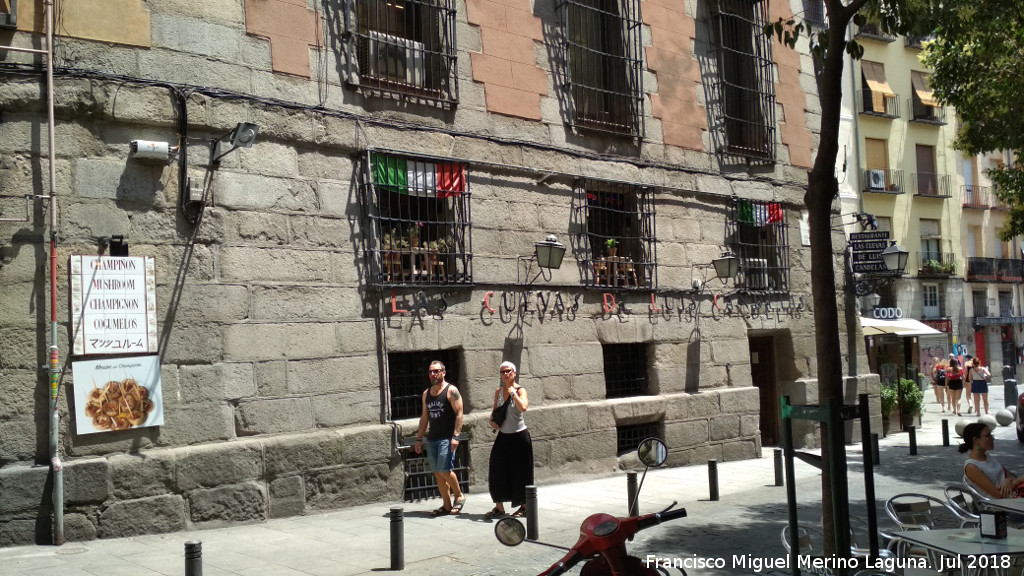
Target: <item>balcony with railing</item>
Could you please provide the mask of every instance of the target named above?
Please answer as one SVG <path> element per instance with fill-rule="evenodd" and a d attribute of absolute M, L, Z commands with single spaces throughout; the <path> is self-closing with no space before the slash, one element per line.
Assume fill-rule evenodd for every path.
<path fill-rule="evenodd" d="M 909 48 L 922 49 L 924 42 L 934 40 L 934 34 L 930 34 L 928 35 L 913 35 L 905 37 L 905 46 Z"/>
<path fill-rule="evenodd" d="M 952 276 L 956 274 L 956 263 L 955 254 L 950 253 L 930 252 L 922 252 L 918 254 L 919 262 L 918 277 L 940 278 Z"/>
<path fill-rule="evenodd" d="M 997 280 L 996 271 L 996 263 L 994 258 L 977 257 L 969 257 L 967 264 L 967 272 L 965 276 L 968 281 L 978 281 L 993 282 Z"/>
<path fill-rule="evenodd" d="M 857 37 L 874 39 L 889 43 L 896 40 L 896 36 L 892 34 L 883 31 L 880 24 L 872 22 L 869 22 L 855 27 L 856 31 L 855 34 Z"/>
<path fill-rule="evenodd" d="M 884 118 L 894 119 L 900 117 L 900 100 L 898 95 L 894 94 L 887 94 L 870 90 L 862 90 L 860 93 L 860 114 Z"/>
<path fill-rule="evenodd" d="M 928 173 L 914 173 L 914 194 L 919 197 L 942 198 L 951 198 L 950 185 L 950 178 L 948 174 Z"/>
<path fill-rule="evenodd" d="M 903 176 L 903 170 L 888 169 L 886 170 L 878 169 L 866 169 L 863 173 L 863 192 L 870 193 L 899 195 L 904 193 Z"/>
<path fill-rule="evenodd" d="M 990 205 L 990 192 L 988 187 L 976 185 L 962 185 L 962 192 L 963 208 L 982 209 L 980 210 L 988 209 Z"/>
<path fill-rule="evenodd" d="M 1000 258 L 995 261 L 996 273 L 996 280 L 1000 282 L 1019 282 L 1024 281 L 1024 261 L 1017 259 L 1008 259 Z"/>
<path fill-rule="evenodd" d="M 941 106 L 928 106 L 915 96 L 908 100 L 908 104 L 913 113 L 910 121 L 923 124 L 940 125 L 947 125 L 945 107 Z"/>

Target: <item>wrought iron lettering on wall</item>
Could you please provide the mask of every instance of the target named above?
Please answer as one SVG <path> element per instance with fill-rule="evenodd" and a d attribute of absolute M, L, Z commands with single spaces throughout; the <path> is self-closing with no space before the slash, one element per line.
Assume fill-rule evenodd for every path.
<path fill-rule="evenodd" d="M 607 292 L 601 294 L 601 301 L 591 309 L 589 317 L 605 319 L 644 315 L 653 320 L 675 320 L 692 323 L 704 318 L 716 321 L 735 318 L 781 322 L 788 318 L 801 318 L 809 308 L 802 297 L 781 298 L 769 295 L 733 293 L 725 294 L 697 293 L 649 293 L 645 296 Z M 574 321 L 580 313 L 585 313 L 582 293 L 564 293 L 560 291 L 510 291 L 489 291 L 484 294 L 479 311 L 481 322 L 485 325 L 491 325 L 496 321 L 506 324 L 529 318 L 542 322 L 547 320 Z M 424 291 L 401 295 L 392 292 L 383 309 L 390 310 L 390 316 L 410 316 L 418 320 L 427 315 L 441 320 L 452 304 L 451 295 L 447 293 L 428 294 Z"/>

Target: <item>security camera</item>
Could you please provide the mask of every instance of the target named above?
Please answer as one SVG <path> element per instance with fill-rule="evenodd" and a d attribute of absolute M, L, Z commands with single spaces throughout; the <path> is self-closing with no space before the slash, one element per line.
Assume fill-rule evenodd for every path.
<path fill-rule="evenodd" d="M 130 150 L 131 156 L 141 160 L 153 160 L 166 161 L 169 157 L 169 143 L 165 142 L 158 142 L 139 140 L 133 140 L 130 144 Z"/>

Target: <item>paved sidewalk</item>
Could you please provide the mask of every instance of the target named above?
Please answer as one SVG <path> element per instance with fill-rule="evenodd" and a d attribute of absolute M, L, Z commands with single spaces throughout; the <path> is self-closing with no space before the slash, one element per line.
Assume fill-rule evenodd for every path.
<path fill-rule="evenodd" d="M 461 515 L 437 518 L 428 515 L 438 502 L 370 504 L 327 513 L 273 520 L 260 524 L 159 535 L 68 543 L 61 547 L 27 546 L 0 549 L 0 573 L 9 576 L 36 576 L 54 574 L 70 576 L 184 576 L 184 543 L 192 539 L 203 542 L 203 576 L 334 576 L 367 574 L 390 570 L 389 511 L 393 505 L 405 508 L 405 573 L 461 576 L 499 574 L 538 574 L 562 556 L 562 550 L 527 542 L 513 549 L 500 545 L 493 535 L 493 522 L 482 517 L 492 506 L 484 486 L 475 486 Z M 628 547 L 637 556 L 655 555 L 660 558 L 723 558 L 726 568 L 688 570 L 691 575 L 753 574 L 753 567 L 737 565 L 733 556 L 767 560 L 784 556 L 779 533 L 787 521 L 785 488 L 775 486 L 773 449 L 767 448 L 759 459 L 718 464 L 720 501 L 710 502 L 706 465 L 649 471 L 640 496 L 641 513 L 657 510 L 677 501 L 687 509 L 689 517 L 642 531 Z M 941 422 L 943 416 L 928 389 L 922 427 L 917 431 L 918 455 L 909 456 L 908 433 L 894 433 L 880 441 L 881 464 L 875 470 L 875 490 L 880 527 L 892 527 L 881 506 L 888 496 L 908 491 L 939 495 L 947 484 L 961 481 L 963 456 L 956 451 L 955 420 L 949 420 L 951 447 L 942 447 Z M 603 478 L 538 487 L 540 538 L 547 543 L 569 547 L 577 540 L 580 523 L 592 512 L 626 515 L 626 477 L 623 473 Z M 799 460 L 795 463 L 800 520 L 812 524 L 820 519 L 820 472 Z M 861 446 L 848 446 L 851 510 L 854 515 L 865 515 Z M 1024 450 L 1011 426 L 997 429 L 997 451 L 1008 468 L 1024 472 Z M 1003 407 L 1002 392 L 992 389 L 992 409 Z"/>

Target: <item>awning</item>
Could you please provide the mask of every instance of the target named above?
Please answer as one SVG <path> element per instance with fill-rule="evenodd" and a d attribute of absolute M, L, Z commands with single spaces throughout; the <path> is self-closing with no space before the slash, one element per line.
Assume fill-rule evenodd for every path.
<path fill-rule="evenodd" d="M 923 105 L 931 107 L 941 107 L 941 104 L 936 100 L 932 91 L 928 86 L 928 82 L 924 73 L 912 70 L 911 75 L 912 85 L 915 92 Z"/>
<path fill-rule="evenodd" d="M 889 320 L 883 320 L 865 317 L 860 318 L 863 335 L 868 336 L 887 334 L 892 334 L 902 336 L 914 336 L 936 334 L 943 334 L 943 333 L 916 320 L 911 319 Z"/>
<path fill-rule="evenodd" d="M 861 61 L 861 67 L 864 80 L 871 92 L 873 105 L 872 110 L 882 112 L 886 111 L 885 102 L 885 98 L 890 97 L 895 98 L 895 94 L 887 82 L 883 64 L 869 61 Z"/>

